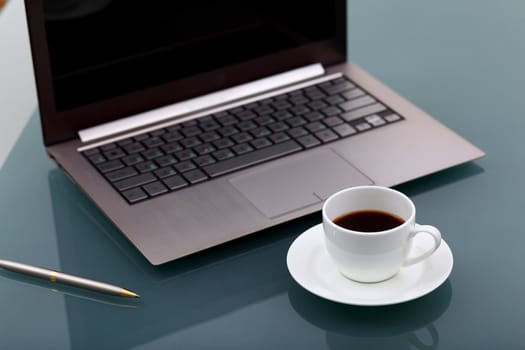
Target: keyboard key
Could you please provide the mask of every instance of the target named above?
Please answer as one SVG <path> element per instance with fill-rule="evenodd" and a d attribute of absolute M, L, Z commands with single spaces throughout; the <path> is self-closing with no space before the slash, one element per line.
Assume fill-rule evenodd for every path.
<path fill-rule="evenodd" d="M 220 161 L 223 160 L 234 157 L 236 155 L 229 149 L 223 149 L 213 153 L 213 155 L 216 159 Z"/>
<path fill-rule="evenodd" d="M 245 111 L 245 108 L 242 106 L 240 106 L 229 110 L 229 114 L 230 113 L 236 116 L 244 111 Z"/>
<path fill-rule="evenodd" d="M 139 173 L 132 167 L 128 167 L 106 173 L 106 177 L 112 182 L 118 181 L 126 178 L 132 176 L 136 175 Z"/>
<path fill-rule="evenodd" d="M 327 95 L 319 90 L 316 91 L 308 92 L 307 91 L 306 95 L 309 99 L 314 100 L 322 99 L 323 98 Z"/>
<path fill-rule="evenodd" d="M 154 137 L 162 135 L 167 132 L 166 131 L 165 129 L 156 129 L 158 130 L 151 131 L 150 134 L 151 135 Z"/>
<path fill-rule="evenodd" d="M 178 152 L 175 153 L 175 155 L 179 160 L 184 161 L 196 157 L 197 155 L 193 150 L 189 149 L 190 150 L 185 150 Z"/>
<path fill-rule="evenodd" d="M 264 106 L 257 107 L 252 110 L 257 113 L 260 116 L 268 114 L 270 114 L 275 111 L 274 110 L 274 109 L 267 105 L 262 105 Z"/>
<path fill-rule="evenodd" d="M 159 168 L 157 164 L 152 161 L 146 161 L 135 165 L 135 168 L 141 173 L 149 172 L 155 170 Z"/>
<path fill-rule="evenodd" d="M 133 154 L 125 157 L 124 157 L 121 159 L 125 164 L 129 166 L 132 165 L 139 163 L 145 160 L 143 156 L 139 154 Z"/>
<path fill-rule="evenodd" d="M 164 142 L 159 136 L 152 136 L 151 138 L 143 140 L 142 142 L 147 148 L 151 148 L 159 146 L 165 143 Z"/>
<path fill-rule="evenodd" d="M 167 178 L 163 180 L 163 182 L 169 189 L 173 191 L 184 187 L 188 186 L 188 182 L 183 178 L 179 175 L 178 175 Z"/>
<path fill-rule="evenodd" d="M 176 170 L 171 167 L 165 167 L 154 171 L 155 175 L 162 179 L 163 178 L 175 175 L 176 174 L 177 174 Z"/>
<path fill-rule="evenodd" d="M 295 115 L 287 111 L 278 111 L 271 115 L 277 120 L 282 121 L 293 117 Z"/>
<path fill-rule="evenodd" d="M 321 100 L 316 100 L 318 101 L 313 101 L 307 104 L 308 107 L 313 110 L 317 110 L 328 107 L 328 106 L 325 102 Z"/>
<path fill-rule="evenodd" d="M 223 126 L 229 126 L 237 123 L 239 121 L 233 116 L 226 112 L 223 112 L 216 115 L 216 117 L 219 123 Z"/>
<path fill-rule="evenodd" d="M 268 115 L 264 115 L 254 119 L 255 122 L 260 126 L 264 126 L 272 123 L 275 122 L 275 119 Z"/>
<path fill-rule="evenodd" d="M 206 132 L 198 136 L 203 140 L 203 141 L 207 143 L 210 142 L 217 140 L 218 140 L 222 137 L 219 134 L 213 131 L 209 131 L 211 132 Z"/>
<path fill-rule="evenodd" d="M 183 136 L 180 132 L 176 131 L 170 131 L 170 132 L 163 134 L 162 137 L 165 141 L 169 143 L 181 140 L 182 138 L 183 140 Z"/>
<path fill-rule="evenodd" d="M 196 168 L 196 166 L 193 162 L 189 161 L 184 161 L 180 163 L 175 165 L 174 166 L 178 172 L 182 173 L 188 171 L 192 170 Z"/>
<path fill-rule="evenodd" d="M 89 156 L 94 155 L 100 153 L 100 150 L 97 148 L 91 148 L 93 149 L 89 149 L 82 152 L 85 156 Z"/>
<path fill-rule="evenodd" d="M 190 137 L 180 141 L 180 144 L 184 146 L 185 148 L 189 148 L 194 147 L 202 143 L 197 137 Z"/>
<path fill-rule="evenodd" d="M 216 161 L 212 156 L 208 155 L 205 155 L 198 157 L 193 160 L 199 167 L 202 167 L 206 165 L 215 163 Z"/>
<path fill-rule="evenodd" d="M 90 156 L 88 158 L 92 163 L 96 165 L 102 163 L 106 161 L 106 159 L 102 154 L 98 153 Z"/>
<path fill-rule="evenodd" d="M 209 121 L 201 121 L 199 125 L 203 131 L 208 132 L 217 129 L 221 127 L 216 121 L 212 120 L 207 120 Z"/>
<path fill-rule="evenodd" d="M 400 120 L 402 118 L 399 115 L 395 114 L 387 114 L 389 115 L 385 115 L 384 118 L 387 122 L 392 122 Z"/>
<path fill-rule="evenodd" d="M 139 142 L 134 142 L 123 147 L 125 151 L 129 154 L 132 154 L 140 152 L 145 150 L 146 148 Z"/>
<path fill-rule="evenodd" d="M 360 97 L 352 100 L 350 100 L 339 105 L 339 107 L 343 109 L 345 111 L 349 111 L 363 107 L 371 104 L 375 102 L 375 99 L 372 97 L 367 95 L 367 96 Z"/>
<path fill-rule="evenodd" d="M 236 113 L 235 116 L 239 119 L 243 121 L 247 121 L 256 117 L 257 117 L 257 114 L 250 110 L 243 110 L 243 111 Z"/>
<path fill-rule="evenodd" d="M 242 131 L 244 131 L 252 129 L 257 127 L 257 123 L 256 125 L 253 121 L 249 120 L 250 121 L 244 121 L 236 125 Z"/>
<path fill-rule="evenodd" d="M 100 148 L 103 152 L 107 152 L 116 148 L 117 148 L 117 145 L 114 143 L 110 143 L 105 145 L 100 146 Z"/>
<path fill-rule="evenodd" d="M 326 129 L 326 127 L 323 123 L 319 122 L 314 122 L 306 125 L 305 128 L 312 133 L 313 133 Z"/>
<path fill-rule="evenodd" d="M 202 130 L 197 126 L 186 126 L 188 127 L 184 127 L 181 129 L 181 133 L 187 137 L 189 137 L 197 135 L 202 133 Z M 187 125 L 187 122 L 184 124 Z"/>
<path fill-rule="evenodd" d="M 169 132 L 177 131 L 181 129 L 181 125 L 179 124 L 175 124 L 170 126 L 169 126 L 166 128 L 168 131 Z"/>
<path fill-rule="evenodd" d="M 386 124 L 385 120 L 384 120 L 380 117 L 379 116 L 374 114 L 365 118 L 365 119 L 367 122 L 375 127 L 377 127 Z"/>
<path fill-rule="evenodd" d="M 173 155 L 166 155 L 155 159 L 155 162 L 161 166 L 161 167 L 165 167 L 176 163 L 177 161 Z"/>
<path fill-rule="evenodd" d="M 352 99 L 365 95 L 365 92 L 362 90 L 358 88 L 356 88 L 349 91 L 347 91 L 342 94 L 345 98 L 349 100 Z"/>
<path fill-rule="evenodd" d="M 271 131 L 265 127 L 261 127 L 254 129 L 250 130 L 250 132 L 255 138 L 267 136 L 271 134 Z"/>
<path fill-rule="evenodd" d="M 292 138 L 297 138 L 308 134 L 308 131 L 302 127 L 295 127 L 297 128 L 293 128 L 286 131 Z"/>
<path fill-rule="evenodd" d="M 248 133 L 244 132 L 242 133 L 236 134 L 231 137 L 236 143 L 241 144 L 239 143 L 244 143 L 248 141 L 253 139 L 253 137 Z"/>
<path fill-rule="evenodd" d="M 307 120 L 301 116 L 297 116 L 289 119 L 286 121 L 290 126 L 290 127 L 294 128 L 305 124 L 307 123 Z"/>
<path fill-rule="evenodd" d="M 273 133 L 275 133 L 288 129 L 289 127 L 286 123 L 282 122 L 278 122 L 268 125 L 268 128 L 272 130 Z"/>
<path fill-rule="evenodd" d="M 304 91 L 304 89 L 300 89 L 302 90 L 296 90 L 289 92 L 289 94 L 288 95 L 292 97 L 295 96 L 303 95 Z"/>
<path fill-rule="evenodd" d="M 216 148 L 211 144 L 207 143 L 205 144 L 199 145 L 194 148 L 194 151 L 199 155 L 204 155 L 212 152 L 216 150 Z"/>
<path fill-rule="evenodd" d="M 166 154 L 169 154 L 177 152 L 183 150 L 183 147 L 178 143 L 175 142 L 173 143 L 166 144 L 160 147 Z"/>
<path fill-rule="evenodd" d="M 337 126 L 333 128 L 333 131 L 337 133 L 339 136 L 344 137 L 354 134 L 357 132 L 356 129 L 349 125 L 345 123 Z"/>
<path fill-rule="evenodd" d="M 331 81 L 333 82 L 331 83 L 336 84 L 342 83 L 349 80 L 344 76 L 342 76 L 340 77 Z"/>
<path fill-rule="evenodd" d="M 380 112 L 386 110 L 386 108 L 383 104 L 379 103 L 375 103 L 373 104 L 359 109 L 353 110 L 349 112 L 344 113 L 340 116 L 348 122 L 354 120 L 364 117 L 368 115 L 375 114 Z"/>
<path fill-rule="evenodd" d="M 311 135 L 306 135 L 297 139 L 297 140 L 302 146 L 306 148 L 310 148 L 321 144 L 321 143 L 315 136 Z"/>
<path fill-rule="evenodd" d="M 140 186 L 151 182 L 156 181 L 156 177 L 151 173 L 146 173 L 128 178 L 114 183 L 115 187 L 120 191 L 124 191 L 131 188 Z"/>
<path fill-rule="evenodd" d="M 232 158 L 203 167 L 204 172 L 213 177 L 217 176 L 249 166 L 280 157 L 300 150 L 303 148 L 296 142 L 292 140 L 281 143 Z"/>
<path fill-rule="evenodd" d="M 308 113 L 304 116 L 307 120 L 311 122 L 320 120 L 324 119 L 325 116 L 319 112 L 317 111 L 309 113 Z"/>
<path fill-rule="evenodd" d="M 142 152 L 142 154 L 145 158 L 149 160 L 152 159 L 159 157 L 163 155 L 163 152 L 158 148 L 151 148 L 153 149 L 148 149 Z"/>
<path fill-rule="evenodd" d="M 297 94 L 299 95 L 295 95 L 289 98 L 289 101 L 296 105 L 301 105 L 306 103 L 310 101 L 310 100 L 303 95 L 301 94 L 302 95 Z"/>
<path fill-rule="evenodd" d="M 226 126 L 218 130 L 218 132 L 224 137 L 226 137 L 235 134 L 239 132 L 239 130 L 233 126 Z"/>
<path fill-rule="evenodd" d="M 258 149 L 270 146 L 271 145 L 272 145 L 271 141 L 270 141 L 266 138 L 259 138 L 250 142 L 251 145 L 256 149 Z"/>
<path fill-rule="evenodd" d="M 345 122 L 340 118 L 336 116 L 332 116 L 323 120 L 324 124 L 325 124 L 330 127 L 333 127 L 341 124 Z"/>
<path fill-rule="evenodd" d="M 324 143 L 333 141 L 339 138 L 340 137 L 331 130 L 327 129 L 320 131 L 315 133 L 315 136 L 321 140 Z"/>
<path fill-rule="evenodd" d="M 371 125 L 365 122 L 363 122 L 356 125 L 355 124 L 355 128 L 359 131 L 364 131 L 372 128 Z"/>
<path fill-rule="evenodd" d="M 227 138 L 223 138 L 212 143 L 219 149 L 221 149 L 233 146 L 234 144 L 234 143 L 231 139 Z"/>
<path fill-rule="evenodd" d="M 323 87 L 323 89 L 327 94 L 332 95 L 351 89 L 355 87 L 355 85 L 348 81 L 342 81 L 344 82 L 337 83 L 333 85 L 325 87 Z"/>
<path fill-rule="evenodd" d="M 266 99 L 259 101 L 260 106 L 262 106 L 270 104 L 274 101 L 272 98 L 266 98 Z"/>
<path fill-rule="evenodd" d="M 292 106 L 288 101 L 284 100 L 279 100 L 275 102 L 270 105 L 277 110 L 283 110 L 292 107 Z"/>
<path fill-rule="evenodd" d="M 126 154 L 122 149 L 118 148 L 115 148 L 108 151 L 106 151 L 103 153 L 107 160 L 112 160 L 124 157 Z"/>
<path fill-rule="evenodd" d="M 188 120 L 180 124 L 181 126 L 181 131 L 185 128 L 191 128 L 198 125 L 198 120 L 196 119 L 191 119 L 193 120 Z"/>
<path fill-rule="evenodd" d="M 235 153 L 239 155 L 253 151 L 254 149 L 252 146 L 246 143 L 244 143 L 242 144 L 236 145 L 231 148 Z"/>
<path fill-rule="evenodd" d="M 109 161 L 102 163 L 96 165 L 97 169 L 103 173 L 105 173 L 119 169 L 124 167 L 123 163 L 119 160 L 112 160 L 114 161 Z"/>
<path fill-rule="evenodd" d="M 141 141 L 146 139 L 150 137 L 149 136 L 146 132 L 145 134 L 141 134 L 134 137 L 133 139 L 136 141 Z"/>
<path fill-rule="evenodd" d="M 324 109 L 322 109 L 322 113 L 328 117 L 340 114 L 342 112 L 339 108 L 335 106 L 332 106 Z"/>
<path fill-rule="evenodd" d="M 203 181 L 207 179 L 208 177 L 199 169 L 194 169 L 196 170 L 189 171 L 183 174 L 183 177 L 192 184 L 195 184 Z"/>
<path fill-rule="evenodd" d="M 280 133 L 273 134 L 269 136 L 270 140 L 274 143 L 280 143 L 289 140 L 290 138 L 288 135 L 283 132 L 278 132 Z"/>
<path fill-rule="evenodd" d="M 143 186 L 141 187 L 151 196 L 155 196 L 168 192 L 168 188 L 161 182 L 160 181 L 157 181 L 150 183 Z"/>
<path fill-rule="evenodd" d="M 326 103 L 330 105 L 337 105 L 341 103 L 345 102 L 345 99 L 339 95 L 336 95 L 328 97 L 325 100 Z"/>
<path fill-rule="evenodd" d="M 122 194 L 126 199 L 128 202 L 132 204 L 145 199 L 148 198 L 147 194 L 139 187 L 128 190 L 124 191 L 123 190 Z"/>
<path fill-rule="evenodd" d="M 250 110 L 259 106 L 259 103 L 257 102 L 254 102 L 250 103 L 246 105 L 245 106 L 246 109 L 249 110 Z"/>

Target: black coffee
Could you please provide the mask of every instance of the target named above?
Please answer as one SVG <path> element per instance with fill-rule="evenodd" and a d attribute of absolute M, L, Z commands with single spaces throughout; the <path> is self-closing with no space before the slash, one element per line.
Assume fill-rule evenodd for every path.
<path fill-rule="evenodd" d="M 350 230 L 364 232 L 375 232 L 387 230 L 397 227 L 406 221 L 395 215 L 384 211 L 374 210 L 363 210 L 359 211 L 356 211 L 341 215 L 332 221 L 337 225 Z"/>

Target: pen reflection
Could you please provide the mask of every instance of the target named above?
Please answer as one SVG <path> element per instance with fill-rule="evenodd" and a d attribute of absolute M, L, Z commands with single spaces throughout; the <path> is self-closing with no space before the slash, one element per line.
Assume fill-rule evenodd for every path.
<path fill-rule="evenodd" d="M 44 289 L 70 297 L 78 298 L 83 300 L 117 307 L 130 308 L 135 308 L 140 304 L 134 300 L 136 299 L 124 299 L 120 297 L 103 295 L 91 291 L 58 284 L 13 272 L 0 270 L 0 276 L 13 280 L 17 282 L 34 286 L 37 286 Z"/>
<path fill-rule="evenodd" d="M 80 190 L 67 179 L 59 170 L 55 168 L 49 175 L 61 270 L 106 281 L 130 288 L 142 296 L 134 309 L 115 308 L 110 305 L 90 302 L 84 299 L 66 296 L 66 306 L 72 348 L 100 348 L 123 349 L 147 343 L 192 327 L 207 323 L 279 295 L 285 295 L 290 279 L 285 262 L 286 252 L 293 239 L 300 233 L 321 220 L 317 214 L 282 226 L 277 230 L 271 230 L 157 267 L 150 265 L 139 253 Z"/>

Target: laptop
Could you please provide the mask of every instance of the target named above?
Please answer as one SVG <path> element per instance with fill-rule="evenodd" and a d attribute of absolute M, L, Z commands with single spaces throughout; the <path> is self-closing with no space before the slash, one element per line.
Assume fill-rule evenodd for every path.
<path fill-rule="evenodd" d="M 392 186 L 484 156 L 484 152 L 403 98 L 347 59 L 346 0 L 244 2 L 240 1 L 215 1 L 187 2 L 100 0 L 95 1 L 67 0 L 59 1 L 25 0 L 44 141 L 47 153 L 58 165 L 91 199 L 151 264 L 158 265 L 213 247 L 319 210 L 329 195 L 345 187 L 369 184 Z"/>

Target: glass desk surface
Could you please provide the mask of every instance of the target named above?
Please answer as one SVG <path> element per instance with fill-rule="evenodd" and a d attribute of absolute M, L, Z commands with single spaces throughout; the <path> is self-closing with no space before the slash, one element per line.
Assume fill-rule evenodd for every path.
<path fill-rule="evenodd" d="M 253 348 L 274 349 L 436 349 L 523 348 L 525 344 L 525 278 L 523 273 L 525 237 L 525 125 L 523 89 L 525 82 L 525 6 L 521 1 L 451 1 L 425 2 L 406 0 L 378 2 L 358 0 L 350 2 L 350 55 L 351 59 L 485 151 L 487 157 L 396 187 L 413 198 L 418 210 L 418 221 L 439 226 L 454 255 L 454 268 L 447 282 L 427 296 L 402 304 L 383 307 L 360 307 L 337 304 L 312 295 L 293 281 L 286 268 L 286 253 L 293 240 L 305 230 L 321 221 L 317 213 L 226 245 L 159 267 L 151 266 L 68 178 L 46 157 L 42 143 L 38 115 L 35 111 L 0 171 L 0 257 L 46 267 L 120 285 L 137 291 L 143 297 L 137 300 L 110 297 L 0 271 L 0 349 L 48 348 L 53 349 L 153 349 L 174 348 L 193 349 L 214 348 L 237 349 Z M 10 113 L 0 106 L 0 114 Z"/>

